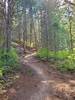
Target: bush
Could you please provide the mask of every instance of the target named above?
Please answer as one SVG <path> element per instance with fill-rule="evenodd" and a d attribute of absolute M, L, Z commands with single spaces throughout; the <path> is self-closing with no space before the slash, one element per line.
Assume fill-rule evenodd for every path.
<path fill-rule="evenodd" d="M 47 48 L 43 48 L 41 49 L 37 52 L 37 56 L 40 58 L 47 58 L 49 53 L 49 50 Z"/>
<path fill-rule="evenodd" d="M 62 60 L 67 58 L 68 55 L 69 57 L 70 52 L 67 50 L 60 50 L 62 51 L 57 51 L 55 57 L 56 58 L 60 60 L 61 58 Z"/>
<path fill-rule="evenodd" d="M 44 48 L 40 49 L 37 53 L 37 56 L 41 58 L 47 58 L 48 56 L 49 60 L 51 58 L 53 58 L 56 59 L 54 58 L 59 59 L 63 59 L 67 58 L 68 54 L 69 56 L 69 51 L 67 50 L 58 51 L 55 53 L 54 51 L 50 51 L 46 48 Z"/>
<path fill-rule="evenodd" d="M 63 63 L 60 62 L 58 68 L 60 71 L 65 72 L 69 71 L 70 72 L 75 72 L 75 62 L 71 61 L 68 59 L 67 59 L 63 61 Z"/>
<path fill-rule="evenodd" d="M 37 53 L 37 56 L 42 59 L 42 58 L 46 59 L 44 58 L 49 58 L 50 59 L 51 58 L 56 59 L 58 63 L 57 64 L 59 70 L 63 72 L 66 71 L 75 72 L 75 53 L 69 52 L 68 50 L 64 50 L 58 51 L 55 53 L 54 51 L 50 51 L 46 48 L 44 48 L 40 49 Z"/>
<path fill-rule="evenodd" d="M 13 48 L 8 52 L 1 50 L 0 51 L 0 72 L 4 73 L 3 74 L 7 72 L 13 71 L 13 70 L 17 69 L 19 61 L 18 55 L 15 49 Z"/>
<path fill-rule="evenodd" d="M 63 61 L 58 63 L 58 69 L 63 72 L 66 71 L 75 72 L 75 54 L 69 54 L 69 56 L 67 56 L 67 58 L 63 60 Z"/>
<path fill-rule="evenodd" d="M 37 53 L 37 57 L 42 58 L 50 58 L 48 59 L 53 58 L 55 57 L 55 52 L 51 51 L 50 52 L 47 48 L 44 48 L 40 49 Z"/>

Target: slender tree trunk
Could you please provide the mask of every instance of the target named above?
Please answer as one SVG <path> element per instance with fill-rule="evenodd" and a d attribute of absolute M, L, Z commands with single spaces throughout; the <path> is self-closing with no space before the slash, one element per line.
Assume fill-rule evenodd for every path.
<path fill-rule="evenodd" d="M 70 49 L 73 53 L 73 45 L 72 34 L 72 21 L 70 17 L 69 20 L 69 27 L 70 31 L 69 29 L 70 37 Z"/>
<path fill-rule="evenodd" d="M 27 28 L 26 15 L 26 5 L 24 1 L 23 10 L 23 14 L 24 12 L 23 17 L 23 42 L 24 54 L 26 51 L 26 40 L 27 32 Z"/>
<path fill-rule="evenodd" d="M 7 51 L 9 51 L 11 47 L 11 30 L 12 18 L 12 10 L 13 0 L 6 0 L 6 5 L 7 3 L 6 8 L 6 18 L 5 16 L 6 24 L 6 31 L 5 29 L 6 37 L 6 47 Z"/>
<path fill-rule="evenodd" d="M 31 48 L 32 40 L 32 36 L 33 24 L 33 16 L 32 9 L 32 5 L 31 5 L 29 10 L 30 18 L 30 46 Z"/>

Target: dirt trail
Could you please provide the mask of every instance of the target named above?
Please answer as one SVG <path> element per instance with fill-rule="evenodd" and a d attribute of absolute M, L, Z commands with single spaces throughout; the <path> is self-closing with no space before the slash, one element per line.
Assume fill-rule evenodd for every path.
<path fill-rule="evenodd" d="M 54 65 L 53 63 L 52 65 L 47 62 L 43 62 L 38 60 L 34 57 L 35 53 L 34 53 L 32 54 L 31 54 L 21 58 L 21 61 L 23 65 L 24 65 L 22 75 L 21 73 L 20 77 L 12 87 L 13 88 L 15 89 L 11 89 L 14 93 L 15 91 L 15 95 L 12 96 L 9 90 L 9 99 L 7 100 L 75 100 L 75 75 L 67 74 L 63 74 L 56 70 L 55 66 Z M 27 68 L 31 68 L 34 72 L 33 78 L 32 75 L 30 78 L 25 76 L 27 75 L 25 74 L 23 74 L 25 70 L 24 68 L 26 67 L 27 65 Z M 18 90 L 17 88 L 18 86 Z"/>
<path fill-rule="evenodd" d="M 39 84 L 40 88 L 39 91 L 38 91 L 32 95 L 30 99 L 28 100 L 75 100 L 75 79 L 74 77 L 75 75 L 65 74 L 63 74 L 58 71 L 54 68 L 55 69 L 51 68 L 54 66 L 55 68 L 54 64 L 53 66 L 49 65 L 49 67 L 47 63 L 38 61 L 36 58 L 34 58 L 35 53 L 34 53 L 30 55 L 25 57 L 24 59 L 24 63 L 29 66 L 34 70 L 35 70 L 38 75 L 41 79 L 41 83 Z"/>
<path fill-rule="evenodd" d="M 32 69 L 36 71 L 36 73 L 40 76 L 41 80 L 41 84 L 38 85 L 40 85 L 40 89 L 41 90 L 37 91 L 37 93 L 35 93 L 31 96 L 30 100 L 49 100 L 48 97 L 48 88 L 49 84 L 47 82 L 48 77 L 45 73 L 43 69 L 38 65 L 36 60 L 33 60 L 33 57 L 30 57 L 26 60 L 28 61 L 24 63 L 26 64 L 32 68 Z M 44 85 L 43 81 L 47 81 L 46 82 Z M 33 61 L 34 61 L 34 62 L 33 63 Z"/>
<path fill-rule="evenodd" d="M 43 63 L 41 63 L 37 59 L 35 59 L 33 55 L 35 55 L 35 53 L 33 55 L 27 56 L 24 58 L 24 64 L 31 67 L 33 70 L 35 70 L 38 75 L 41 78 L 41 81 L 39 85 L 40 88 L 39 90 L 40 90 L 35 93 L 30 97 L 30 100 L 59 100 L 59 99 L 57 99 L 57 97 L 55 97 L 52 95 L 52 88 L 49 89 L 50 86 L 50 84 L 49 84 L 49 79 L 50 79 L 50 77 L 47 72 L 46 65 L 43 64 Z M 51 91 L 50 90 L 51 89 Z M 56 98 L 54 99 L 54 98 Z"/>

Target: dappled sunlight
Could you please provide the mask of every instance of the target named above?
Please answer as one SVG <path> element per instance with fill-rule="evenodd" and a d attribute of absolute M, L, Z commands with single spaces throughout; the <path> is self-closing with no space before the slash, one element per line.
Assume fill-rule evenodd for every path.
<path fill-rule="evenodd" d="M 41 71 L 38 72 L 40 75 L 44 73 Z"/>
<path fill-rule="evenodd" d="M 57 91 L 64 92 L 69 92 L 70 89 L 71 91 L 71 88 L 69 84 L 65 83 L 59 83 L 54 86 Z"/>
<path fill-rule="evenodd" d="M 59 97 L 62 97 L 63 99 L 68 98 L 70 98 L 70 100 L 73 99 L 71 98 L 75 96 L 75 80 L 68 80 L 64 82 L 61 80 L 52 79 L 50 80 L 41 81 L 42 84 L 48 85 L 51 90 L 52 87 L 52 90 L 53 94 Z M 49 97 L 46 98 L 48 99 L 45 99 L 46 100 L 49 99 L 47 100 L 53 100 Z M 58 100 L 57 98 L 56 100 Z M 55 99 L 54 98 L 54 100 L 55 100 Z"/>
<path fill-rule="evenodd" d="M 26 64 L 27 62 L 28 64 L 28 60 L 24 60 Z"/>
<path fill-rule="evenodd" d="M 74 87 L 70 86 L 75 83 L 75 81 L 73 80 L 69 80 L 71 79 L 71 75 L 65 75 L 65 78 L 63 80 L 60 78 L 64 76 L 61 76 L 61 73 L 59 78 L 59 74 L 56 73 L 58 72 L 54 72 L 56 71 L 49 73 L 52 75 L 48 76 L 46 70 L 46 69 L 47 65 L 45 65 L 46 66 L 44 69 L 44 63 L 43 65 L 41 62 L 37 63 L 36 60 L 35 61 L 33 57 L 36 53 L 37 52 L 30 54 L 24 58 L 27 58 L 25 59 L 26 61 L 33 70 L 35 70 L 38 75 L 42 77 L 39 77 L 43 79 L 40 81 L 41 86 L 40 87 L 40 91 L 39 91 L 41 95 L 42 96 L 43 96 L 42 91 L 46 93 L 46 90 L 49 89 L 52 93 L 53 95 L 64 98 L 70 98 L 70 97 L 73 93 L 73 96 L 75 91 Z M 52 100 L 52 96 L 51 98 L 50 94 L 47 96 L 45 96 L 45 100 Z M 33 97 L 34 95 L 36 99 L 39 95 L 40 94 L 36 93 L 36 97 L 34 93 Z M 61 99 L 57 99 L 55 100 L 59 100 Z"/>
<path fill-rule="evenodd" d="M 65 100 L 65 98 L 71 98 L 71 96 L 74 96 L 75 90 L 74 83 L 75 85 L 75 80 L 71 80 L 72 78 L 70 74 L 64 74 L 64 76 L 62 75 L 63 74 L 58 74 L 56 70 L 54 70 L 54 71 L 49 73 L 49 74 L 46 72 L 47 65 L 45 63 L 45 65 L 41 62 L 37 62 L 37 58 L 36 61 L 33 56 L 36 55 L 36 51 L 35 53 L 30 54 L 24 58 L 27 58 L 25 59 L 26 61 L 33 70 L 36 71 L 36 72 L 40 77 L 42 80 L 40 82 L 40 89 L 39 93 L 34 94 L 34 95 L 32 96 L 36 98 L 40 96 L 39 94 L 40 92 L 41 96 L 43 96 L 42 92 L 43 92 L 47 93 L 45 92 L 49 89 L 51 92 L 55 97 L 55 99 L 53 100 L 61 100 L 56 97 L 64 98 L 63 99 Z M 50 93 L 47 97 L 46 95 L 45 98 L 43 98 L 46 100 L 52 100 L 53 97 L 50 96 Z M 40 99 L 38 100 L 44 100 L 42 99 Z M 50 74 L 50 76 L 48 75 Z M 62 77 L 66 77 L 64 78 Z M 73 84 L 73 88 L 72 86 Z"/>
<path fill-rule="evenodd" d="M 44 74 L 44 72 L 41 68 L 33 66 L 31 66 L 33 69 L 34 70 L 38 73 L 37 74 L 42 76 L 42 77 L 46 76 Z"/>
<path fill-rule="evenodd" d="M 69 83 L 73 84 L 74 86 L 75 84 L 75 80 L 69 80 Z"/>
<path fill-rule="evenodd" d="M 24 58 L 28 58 L 33 56 L 36 55 L 36 52 L 29 54 L 24 57 Z"/>
<path fill-rule="evenodd" d="M 20 75 L 16 75 L 15 78 L 15 79 L 19 79 L 20 77 Z"/>
<path fill-rule="evenodd" d="M 75 0 L 0 0 L 0 100 L 75 100 Z M 6 95 L 8 98 L 3 97 Z"/>
<path fill-rule="evenodd" d="M 48 80 L 44 81 L 41 81 L 41 83 L 46 84 L 50 84 L 48 85 L 52 87 L 54 91 L 65 92 L 70 92 L 72 89 L 71 85 L 68 83 L 64 82 L 64 83 L 59 81 L 53 80 Z M 73 81 L 69 81 L 72 82 L 73 84 Z"/>
<path fill-rule="evenodd" d="M 46 100 L 50 100 L 51 99 L 48 95 L 45 99 Z"/>
<path fill-rule="evenodd" d="M 15 42 L 12 42 L 12 45 L 15 46 L 19 46 L 19 44 Z"/>
<path fill-rule="evenodd" d="M 46 81 L 42 81 L 40 82 L 45 84 L 48 83 L 54 83 L 56 81 L 52 80 L 47 80 Z"/>

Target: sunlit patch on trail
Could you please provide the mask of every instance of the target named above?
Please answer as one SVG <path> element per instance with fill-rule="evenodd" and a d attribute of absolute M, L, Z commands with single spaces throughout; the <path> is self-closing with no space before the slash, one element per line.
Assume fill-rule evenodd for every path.
<path fill-rule="evenodd" d="M 69 84 L 63 83 L 59 83 L 61 84 L 58 84 L 55 86 L 58 91 L 62 92 L 63 91 L 67 92 L 71 90 L 71 88 Z"/>
<path fill-rule="evenodd" d="M 40 82 L 45 84 L 48 83 L 54 83 L 56 81 L 52 80 L 47 80 L 46 81 L 42 81 Z"/>
<path fill-rule="evenodd" d="M 45 100 L 50 100 L 50 97 L 48 95 Z"/>
<path fill-rule="evenodd" d="M 25 56 L 24 58 L 28 58 L 32 56 L 36 55 L 36 52 L 33 53 Z"/>
<path fill-rule="evenodd" d="M 25 60 L 25 63 L 28 63 L 28 60 Z"/>
<path fill-rule="evenodd" d="M 37 73 L 41 74 L 44 72 L 40 71 Z"/>
<path fill-rule="evenodd" d="M 75 85 L 75 80 L 71 80 L 69 81 L 70 83 Z"/>

